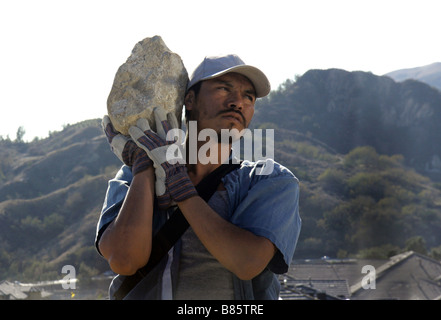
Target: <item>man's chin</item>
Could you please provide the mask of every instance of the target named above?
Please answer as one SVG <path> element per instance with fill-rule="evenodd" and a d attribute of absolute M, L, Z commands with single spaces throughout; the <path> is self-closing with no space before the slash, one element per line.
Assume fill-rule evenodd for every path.
<path fill-rule="evenodd" d="M 239 128 L 241 129 L 234 127 L 236 126 L 231 126 L 231 128 L 229 129 L 221 129 L 219 134 L 218 132 L 218 137 L 220 140 L 220 142 L 227 142 L 231 143 L 237 141 L 245 134 L 246 130 L 247 129 Z"/>

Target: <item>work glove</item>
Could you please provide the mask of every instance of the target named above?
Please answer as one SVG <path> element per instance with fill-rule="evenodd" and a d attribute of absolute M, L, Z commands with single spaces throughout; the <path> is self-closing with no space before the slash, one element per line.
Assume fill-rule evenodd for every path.
<path fill-rule="evenodd" d="M 113 152 L 123 163 L 130 167 L 131 167 L 133 176 L 140 172 L 146 170 L 153 165 L 152 161 L 148 156 L 143 149 L 139 148 L 135 142 L 130 138 L 125 136 L 116 130 L 113 126 L 109 117 L 106 114 L 103 118 L 102 123 L 103 130 L 105 134 Z"/>
<path fill-rule="evenodd" d="M 138 120 L 136 126 L 132 126 L 129 130 L 129 134 L 139 147 L 145 151 L 153 162 L 156 177 L 155 188 L 158 201 L 158 205 L 160 209 L 166 209 L 175 202 L 176 203 L 197 195 L 197 192 L 188 175 L 182 150 L 176 142 L 171 138 L 167 142 L 167 134 L 170 130 L 175 129 L 171 134 L 179 133 L 178 122 L 173 112 L 166 114 L 162 108 L 154 108 L 154 115 L 156 126 L 157 134 L 151 129 L 147 120 L 142 118 Z"/>

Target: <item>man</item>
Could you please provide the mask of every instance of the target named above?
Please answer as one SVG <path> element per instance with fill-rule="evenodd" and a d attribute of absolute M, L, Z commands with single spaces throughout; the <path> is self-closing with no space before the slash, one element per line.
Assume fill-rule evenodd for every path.
<path fill-rule="evenodd" d="M 179 241 L 157 267 L 129 293 L 126 299 L 278 299 L 280 286 L 276 275 L 287 271 L 295 249 L 301 225 L 298 209 L 299 191 L 298 181 L 289 170 L 270 159 L 256 162 L 244 161 L 239 168 L 226 175 L 210 200 L 206 202 L 199 196 L 194 187 L 206 176 L 230 158 L 231 142 L 225 143 L 221 138 L 222 131 L 235 129 L 240 132 L 247 128 L 253 116 L 256 98 L 269 94 L 270 86 L 266 77 L 259 69 L 246 65 L 236 54 L 218 57 L 207 57 L 195 70 L 190 79 L 185 100 L 186 121 L 196 121 L 198 133 L 205 129 L 214 130 L 220 137 L 215 143 L 219 149 L 216 161 L 204 162 L 198 158 L 194 164 L 188 160 L 192 155 L 187 147 L 187 164 L 178 163 L 170 164 L 157 155 L 168 145 L 163 136 L 172 126 L 173 120 L 158 112 L 157 117 L 157 132 L 162 131 L 162 138 L 151 131 L 146 121 L 140 122 L 130 129 L 131 139 L 123 139 L 124 143 L 114 144 L 115 136 L 119 136 L 107 119 L 103 123 L 106 134 L 114 150 L 119 145 L 120 158 L 125 164 L 114 179 L 110 181 L 97 231 L 96 244 L 99 251 L 108 261 L 113 271 L 119 274 L 111 284 L 110 295 L 117 289 L 124 277 L 133 274 L 148 262 L 151 251 L 152 237 L 173 211 L 177 204 L 190 226 Z M 269 174 L 259 175 L 257 170 L 266 164 L 273 169 Z M 205 141 L 197 141 L 197 152 L 204 145 Z M 187 145 L 192 137 L 187 135 Z"/>

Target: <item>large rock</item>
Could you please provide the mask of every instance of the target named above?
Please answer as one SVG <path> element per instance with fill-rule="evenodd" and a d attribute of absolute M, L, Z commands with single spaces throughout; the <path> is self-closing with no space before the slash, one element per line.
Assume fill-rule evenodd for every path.
<path fill-rule="evenodd" d="M 155 107 L 162 107 L 167 113 L 171 111 L 175 113 L 180 124 L 181 119 L 183 102 L 188 80 L 188 74 L 179 55 L 170 51 L 160 36 L 156 36 L 151 38 L 147 38 L 136 44 L 131 54 L 125 63 L 120 66 L 116 74 L 112 88 L 107 101 L 107 108 L 108 114 L 115 128 L 123 134 L 127 135 L 130 127 L 141 117 L 148 119 L 151 127 L 156 130 L 152 112 Z"/>

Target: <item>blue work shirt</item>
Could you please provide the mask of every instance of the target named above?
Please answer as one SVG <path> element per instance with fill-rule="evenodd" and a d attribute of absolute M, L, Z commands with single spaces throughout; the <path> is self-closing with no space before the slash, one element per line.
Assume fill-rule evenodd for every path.
<path fill-rule="evenodd" d="M 286 273 L 292 260 L 301 227 L 301 221 L 299 213 L 299 184 L 297 179 L 290 170 L 270 159 L 255 162 L 243 161 L 240 168 L 227 174 L 222 180 L 228 195 L 229 203 L 229 221 L 239 227 L 270 240 L 277 248 L 276 254 L 262 273 L 251 280 L 241 280 L 233 275 L 235 299 L 242 300 L 252 300 L 279 299 L 280 284 L 276 275 Z M 117 216 L 124 200 L 133 177 L 129 167 L 123 166 L 119 171 L 114 179 L 109 181 L 108 188 L 97 228 L 96 239 L 96 247 L 104 230 Z M 173 253 L 165 257 L 152 272 L 152 278 L 144 281 L 156 283 L 146 283 L 138 285 L 126 298 L 131 299 L 161 299 L 162 276 L 167 265 L 171 265 L 172 288 L 176 283 L 179 261 L 180 245 L 179 241 L 175 245 Z M 159 210 L 155 205 L 153 219 L 153 233 L 157 232 L 165 222 L 170 212 Z M 124 277 L 118 275 L 111 284 L 110 293 L 114 291 Z M 269 173 L 261 174 L 262 167 L 272 168 Z M 152 292 L 144 293 L 144 289 Z M 167 264 L 168 259 L 172 262 Z"/>

